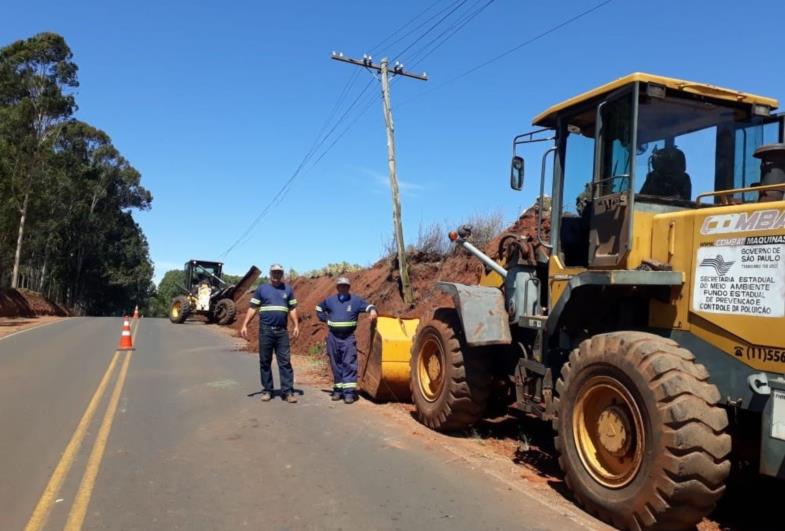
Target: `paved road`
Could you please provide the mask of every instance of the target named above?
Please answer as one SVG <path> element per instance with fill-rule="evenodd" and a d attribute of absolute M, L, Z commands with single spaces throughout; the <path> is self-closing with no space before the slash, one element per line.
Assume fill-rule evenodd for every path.
<path fill-rule="evenodd" d="M 390 422 L 381 422 L 368 405 L 333 403 L 321 390 L 303 386 L 299 404 L 265 403 L 247 395 L 258 390 L 258 362 L 246 353 L 233 351 L 230 340 L 198 323 L 175 326 L 163 320 L 143 319 L 136 330 L 136 349 L 131 355 L 115 352 L 121 324 L 120 319 L 73 318 L 0 340 L 0 529 L 200 529 L 382 529 L 386 530 L 565 529 L 600 526 L 542 502 L 445 450 L 431 447 Z"/>

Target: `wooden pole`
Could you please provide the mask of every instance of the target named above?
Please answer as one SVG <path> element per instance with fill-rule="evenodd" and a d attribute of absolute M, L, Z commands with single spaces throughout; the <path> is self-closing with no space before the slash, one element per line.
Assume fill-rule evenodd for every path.
<path fill-rule="evenodd" d="M 397 249 L 399 267 L 401 278 L 401 285 L 404 302 L 408 304 L 412 303 L 414 299 L 409 276 L 403 232 L 399 188 L 398 186 L 394 136 L 394 126 L 392 114 L 389 84 L 389 62 L 387 58 L 383 58 L 379 64 L 374 64 L 369 56 L 364 56 L 362 60 L 350 58 L 334 52 L 331 57 L 336 60 L 378 71 L 381 77 L 383 106 L 387 137 L 387 144 L 388 166 L 393 206 L 393 217 L 394 233 Z M 392 74 L 422 80 L 427 80 L 427 76 L 404 71 L 402 65 L 396 63 L 392 70 Z"/>
<path fill-rule="evenodd" d="M 389 88 L 388 69 L 388 58 L 382 58 L 380 66 L 384 114 L 386 126 L 387 139 L 388 166 L 393 206 L 393 218 L 394 230 L 398 254 L 398 258 L 404 302 L 410 305 L 413 301 L 413 295 L 408 272 L 408 267 L 401 218 L 401 210 L 396 165 L 394 135 L 394 126 L 391 108 Z"/>

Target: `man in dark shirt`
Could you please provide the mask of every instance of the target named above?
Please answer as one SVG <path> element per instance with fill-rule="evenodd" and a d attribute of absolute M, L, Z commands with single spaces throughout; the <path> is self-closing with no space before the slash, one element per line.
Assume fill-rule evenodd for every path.
<path fill-rule="evenodd" d="M 260 376 L 262 388 L 261 401 L 268 401 L 272 398 L 273 384 L 271 364 L 274 351 L 279 369 L 282 398 L 290 403 L 296 403 L 297 399 L 294 394 L 293 385 L 294 376 L 290 358 L 290 347 L 287 324 L 290 317 L 293 324 L 293 338 L 299 337 L 299 327 L 296 308 L 297 301 L 291 287 L 283 282 L 284 269 L 280 264 L 273 264 L 270 269 L 270 283 L 259 285 L 250 301 L 250 306 L 241 329 L 241 336 L 247 340 L 247 326 L 256 313 L 259 312 L 259 348 Z"/>
<path fill-rule="evenodd" d="M 350 292 L 350 283 L 347 277 L 340 277 L 336 284 L 338 294 L 329 297 L 315 307 L 318 318 L 328 326 L 327 347 L 334 379 L 334 386 L 332 396 L 333 401 L 343 398 L 345 403 L 350 404 L 357 400 L 357 356 L 355 331 L 359 314 L 364 312 L 368 312 L 372 321 L 377 318 L 376 308 L 361 297 Z"/>

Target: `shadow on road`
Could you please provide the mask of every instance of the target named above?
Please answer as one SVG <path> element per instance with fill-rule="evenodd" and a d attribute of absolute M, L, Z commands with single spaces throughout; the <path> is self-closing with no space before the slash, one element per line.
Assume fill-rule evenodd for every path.
<path fill-rule="evenodd" d="M 522 465 L 526 472 L 521 475 L 528 480 L 546 484 L 555 492 L 574 503 L 574 499 L 564 483 L 553 441 L 553 433 L 550 423 L 524 416 L 507 416 L 501 418 L 481 421 L 471 429 L 445 434 L 452 437 L 480 440 L 484 444 L 495 448 L 500 454 L 510 456 L 515 464 Z M 782 504 L 785 499 L 785 482 L 751 473 L 733 473 L 728 482 L 726 492 L 713 513 L 697 526 L 698 531 L 729 531 L 783 529 Z"/>
<path fill-rule="evenodd" d="M 273 390 L 271 394 L 273 398 L 282 398 L 281 390 Z M 247 397 L 252 397 L 260 395 L 264 392 L 261 389 L 260 390 L 247 394 Z M 295 388 L 292 393 L 296 395 L 303 396 L 304 394 L 304 390 Z"/>
<path fill-rule="evenodd" d="M 714 512 L 709 517 L 720 529 L 737 531 L 746 530 L 766 530 L 783 529 L 785 525 L 782 514 L 783 510 L 781 505 L 785 499 L 785 482 L 773 478 L 760 476 L 752 474 L 738 474 L 731 476 L 724 495 Z"/>

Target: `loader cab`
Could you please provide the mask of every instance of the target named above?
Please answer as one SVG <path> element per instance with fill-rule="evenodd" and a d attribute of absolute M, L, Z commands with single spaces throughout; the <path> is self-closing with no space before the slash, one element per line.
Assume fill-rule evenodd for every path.
<path fill-rule="evenodd" d="M 776 100 L 703 84 L 646 74 L 632 74 L 552 107 L 535 118 L 533 124 L 542 128 L 513 140 L 513 167 L 510 184 L 522 183 L 524 165 L 516 150 L 523 144 L 546 141 L 552 144 L 542 159 L 539 194 L 544 194 L 546 161 L 552 156 L 552 200 L 551 239 L 546 243 L 566 267 L 605 269 L 635 268 L 632 258 L 634 222 L 639 216 L 732 203 L 754 202 L 761 197 L 754 188 L 761 183 L 761 160 L 753 155 L 762 146 L 783 141 L 783 117 L 772 112 L 779 105 Z"/>
<path fill-rule="evenodd" d="M 199 285 L 205 282 L 209 285 L 212 291 L 222 288 L 220 279 L 222 278 L 222 263 L 218 262 L 199 260 L 190 260 L 184 264 L 184 288 L 191 293 L 195 293 L 198 289 Z"/>

